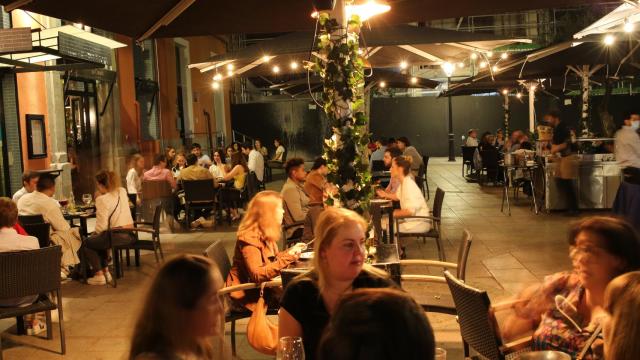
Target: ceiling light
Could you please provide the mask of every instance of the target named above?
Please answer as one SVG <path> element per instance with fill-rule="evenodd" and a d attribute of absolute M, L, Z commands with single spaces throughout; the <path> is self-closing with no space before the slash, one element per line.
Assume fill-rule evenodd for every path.
<path fill-rule="evenodd" d="M 222 79 L 222 75 L 218 73 L 214 75 L 213 80 L 216 81 L 220 81 Z"/>
<path fill-rule="evenodd" d="M 377 3 L 375 0 L 370 0 L 365 3 L 346 5 L 345 8 L 346 18 L 350 20 L 352 16 L 357 15 L 362 22 L 366 21 L 374 16 L 387 12 L 392 8 L 389 5 Z"/>
<path fill-rule="evenodd" d="M 273 65 L 272 71 L 277 74 L 278 72 L 279 74 L 280 70 L 279 66 L 275 65 L 274 67 Z"/>
<path fill-rule="evenodd" d="M 410 80 L 412 84 L 417 84 L 418 80 L 417 77 L 412 77 L 411 80 Z"/>
<path fill-rule="evenodd" d="M 379 83 L 379 87 L 381 88 L 385 88 L 386 86 L 386 82 L 384 81 L 380 81 Z"/>
<path fill-rule="evenodd" d="M 234 65 L 231 63 L 230 63 L 226 65 L 226 69 L 230 71 L 234 69 Z"/>
<path fill-rule="evenodd" d="M 220 87 L 220 83 L 218 81 L 214 81 L 212 84 L 212 88 L 215 90 L 218 90 Z"/>
<path fill-rule="evenodd" d="M 298 63 L 294 61 L 292 61 L 290 65 L 290 67 L 292 70 L 296 70 L 298 67 Z"/>
<path fill-rule="evenodd" d="M 519 91 L 516 95 L 517 98 L 520 99 L 522 98 L 522 95 Z"/>
<path fill-rule="evenodd" d="M 612 35 L 606 35 L 603 41 L 604 41 L 604 44 L 608 46 L 613 45 L 613 44 L 615 41 L 615 37 Z"/>
<path fill-rule="evenodd" d="M 498 72 L 499 69 L 498 66 L 494 65 L 492 68 L 493 73 L 494 72 Z"/>
<path fill-rule="evenodd" d="M 319 16 L 319 12 L 317 11 L 313 11 L 310 16 L 311 16 L 311 18 L 317 19 Z"/>
<path fill-rule="evenodd" d="M 471 55 L 471 59 L 474 60 L 476 60 L 478 57 L 477 53 L 472 53 Z"/>
<path fill-rule="evenodd" d="M 455 69 L 455 67 L 453 64 L 449 62 L 446 62 L 441 65 L 441 66 L 447 77 L 451 77 L 452 76 Z"/>
<path fill-rule="evenodd" d="M 405 61 L 401 61 L 400 66 L 401 69 L 406 69 L 408 66 L 407 62 Z"/>
<path fill-rule="evenodd" d="M 482 62 L 481 61 L 479 65 L 480 67 L 481 68 L 486 68 L 488 64 L 486 63 L 488 62 L 483 61 Z"/>
<path fill-rule="evenodd" d="M 509 90 L 508 89 L 504 89 L 502 92 L 503 95 L 507 95 L 509 92 Z"/>
<path fill-rule="evenodd" d="M 490 58 L 494 56 L 492 55 L 494 55 L 492 51 L 488 51 L 490 52 L 487 52 L 486 56 L 487 54 L 487 58 L 488 57 Z"/>
<path fill-rule="evenodd" d="M 505 60 L 507 59 L 509 55 L 505 52 L 501 54 L 501 59 Z"/>
<path fill-rule="evenodd" d="M 624 27 L 623 27 L 625 32 L 628 33 L 629 33 L 633 32 L 635 28 L 635 24 L 631 22 L 627 19 L 626 19 L 624 23 Z"/>
<path fill-rule="evenodd" d="M 465 66 L 466 65 L 462 62 L 459 62 L 458 65 L 459 68 L 464 68 Z"/>
<path fill-rule="evenodd" d="M 270 61 L 271 57 L 267 55 L 265 55 L 262 57 L 262 61 L 266 63 Z"/>

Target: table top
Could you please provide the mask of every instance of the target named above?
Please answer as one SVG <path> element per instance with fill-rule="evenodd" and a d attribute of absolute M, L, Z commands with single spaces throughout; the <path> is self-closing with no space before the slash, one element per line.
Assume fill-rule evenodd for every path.
<path fill-rule="evenodd" d="M 395 244 L 379 244 L 369 249 L 370 253 L 373 257 L 372 265 L 381 265 L 398 264 L 400 261 L 397 245 Z M 288 269 L 297 270 L 301 270 L 308 269 L 312 268 L 312 258 L 305 259 L 301 258 L 299 260 L 289 266 Z"/>

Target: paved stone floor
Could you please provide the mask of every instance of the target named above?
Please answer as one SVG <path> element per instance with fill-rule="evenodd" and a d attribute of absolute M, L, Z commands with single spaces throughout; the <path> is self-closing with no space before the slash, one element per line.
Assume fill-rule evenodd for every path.
<path fill-rule="evenodd" d="M 452 258 L 456 252 L 463 229 L 469 229 L 474 236 L 468 263 L 467 283 L 486 290 L 494 302 L 508 297 L 528 285 L 538 282 L 546 275 L 569 268 L 566 228 L 573 219 L 557 214 L 533 214 L 525 197 L 521 197 L 519 202 L 513 206 L 511 217 L 500 212 L 501 188 L 485 187 L 465 181 L 461 176 L 460 161 L 449 163 L 444 159 L 432 159 L 428 175 L 432 196 L 437 186 L 446 191 L 443 212 L 443 223 L 446 253 Z M 5 359 L 125 359 L 133 322 L 149 279 L 157 266 L 152 253 L 142 255 L 142 266 L 126 268 L 124 278 L 119 281 L 117 288 L 90 286 L 71 281 L 62 285 L 67 349 L 67 356 L 60 356 L 57 327 L 52 341 L 29 336 L 15 336 L 15 321 L 4 320 L 0 322 Z M 167 256 L 183 253 L 201 253 L 214 240 L 223 239 L 230 253 L 234 244 L 234 228 L 221 226 L 214 232 L 162 233 L 161 240 Z M 459 330 L 453 316 L 429 314 L 439 346 L 446 348 L 449 354 L 448 359 L 462 359 Z M 408 258 L 436 258 L 435 244 L 408 240 Z M 246 320 L 238 325 L 238 357 L 242 359 L 262 359 L 267 358 L 252 350 L 245 341 Z M 447 291 L 445 285 L 409 284 L 405 289 L 419 298 Z M 412 268 L 412 272 L 439 274 L 437 269 Z M 283 181 L 276 181 L 268 185 L 273 189 L 279 189 Z M 227 326 L 227 344 L 229 339 Z"/>

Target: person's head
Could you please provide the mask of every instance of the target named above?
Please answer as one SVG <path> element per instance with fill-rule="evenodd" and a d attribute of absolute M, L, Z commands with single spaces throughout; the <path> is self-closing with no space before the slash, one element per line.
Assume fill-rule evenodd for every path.
<path fill-rule="evenodd" d="M 49 174 L 41 174 L 37 181 L 36 188 L 37 192 L 43 193 L 51 197 L 55 192 L 55 177 Z"/>
<path fill-rule="evenodd" d="M 609 319 L 603 322 L 604 350 L 605 359 L 640 359 L 640 344 L 638 340 L 640 337 L 640 316 L 638 312 L 640 308 L 640 271 L 634 271 L 619 276 L 610 282 L 605 292 L 605 309 L 609 315 Z"/>
<path fill-rule="evenodd" d="M 544 120 L 548 125 L 552 127 L 556 127 L 560 122 L 560 112 L 556 110 L 551 110 L 544 116 Z"/>
<path fill-rule="evenodd" d="M 468 137 L 475 138 L 473 139 L 477 138 L 477 130 L 473 129 L 469 129 L 471 130 L 468 130 Z"/>
<path fill-rule="evenodd" d="M 637 112 L 631 111 L 630 112 L 626 112 L 624 115 L 624 125 L 632 127 L 637 131 L 640 127 L 640 116 Z"/>
<path fill-rule="evenodd" d="M 313 267 L 317 272 L 321 291 L 335 282 L 353 281 L 360 273 L 363 267 L 366 256 L 365 245 L 365 232 L 367 228 L 367 223 L 360 215 L 350 209 L 329 207 L 321 213 L 314 228 L 315 242 L 315 255 L 313 261 Z"/>
<path fill-rule="evenodd" d="M 249 172 L 248 171 L 247 163 L 244 156 L 241 152 L 234 152 L 231 156 L 231 168 L 233 168 L 238 165 L 242 166 L 244 168 L 245 172 Z"/>
<path fill-rule="evenodd" d="M 186 160 L 187 166 L 189 166 L 196 165 L 198 161 L 198 156 L 193 153 L 191 153 L 186 156 Z"/>
<path fill-rule="evenodd" d="M 226 149 L 226 156 L 229 158 L 231 158 L 232 154 L 235 152 L 232 146 L 228 146 Z"/>
<path fill-rule="evenodd" d="M 159 154 L 154 157 L 154 166 L 158 166 L 162 168 L 166 168 L 167 162 L 166 156 L 162 154 Z"/>
<path fill-rule="evenodd" d="M 522 143 L 529 142 L 529 135 L 523 132 L 519 135 L 518 142 L 522 144 Z"/>
<path fill-rule="evenodd" d="M 490 136 L 492 136 L 491 132 L 487 132 L 489 131 L 483 133 L 481 138 L 481 142 L 488 143 L 489 143 L 490 139 Z"/>
<path fill-rule="evenodd" d="M 397 143 L 397 147 L 402 151 L 404 151 L 407 147 L 411 145 L 408 139 L 408 138 L 403 136 L 403 137 L 398 138 Z"/>
<path fill-rule="evenodd" d="M 269 241 L 275 243 L 280 240 L 281 232 L 281 225 L 283 220 L 284 212 L 282 196 L 278 192 L 272 191 L 263 191 L 256 194 L 249 203 L 247 209 L 238 229 L 238 234 L 239 238 L 244 232 L 252 232 L 257 230 Z"/>
<path fill-rule="evenodd" d="M 285 164 L 285 171 L 289 178 L 295 181 L 300 182 L 304 181 L 306 176 L 306 172 L 304 166 L 304 160 L 301 158 L 290 158 Z"/>
<path fill-rule="evenodd" d="M 214 164 L 219 165 L 223 163 L 224 163 L 224 151 L 220 149 L 218 149 L 214 151 L 213 156 L 213 160 Z"/>
<path fill-rule="evenodd" d="M 173 161 L 176 156 L 176 152 L 175 148 L 171 146 L 167 146 L 165 150 L 165 155 L 168 161 Z"/>
<path fill-rule="evenodd" d="M 222 335 L 219 332 L 220 322 L 224 309 L 217 292 L 223 284 L 219 271 L 212 261 L 202 256 L 184 254 L 167 261 L 158 271 L 151 283 L 136 323 L 131 343 L 130 358 L 132 359 L 144 353 L 156 354 L 161 358 L 169 358 L 178 353 L 187 353 L 201 359 L 213 359 L 210 337 Z"/>
<path fill-rule="evenodd" d="M 316 158 L 311 169 L 312 170 L 314 170 L 320 174 L 324 176 L 326 176 L 327 175 L 329 171 L 327 165 L 327 161 L 323 157 L 319 157 L 317 158 Z"/>
<path fill-rule="evenodd" d="M 392 160 L 391 171 L 391 176 L 395 178 L 399 178 L 401 179 L 410 174 L 412 159 L 410 156 L 398 156 Z"/>
<path fill-rule="evenodd" d="M 378 148 L 385 147 L 388 145 L 388 140 L 386 138 L 382 137 L 376 140 L 376 144 Z"/>
<path fill-rule="evenodd" d="M 144 158 L 141 154 L 137 153 L 131 156 L 130 167 L 136 169 L 139 173 L 143 168 L 144 170 L 145 162 Z"/>
<path fill-rule="evenodd" d="M 10 228 L 14 226 L 17 222 L 18 212 L 16 204 L 10 198 L 4 197 L 0 197 L 0 228 Z"/>
<path fill-rule="evenodd" d="M 496 139 L 501 140 L 505 139 L 504 138 L 504 133 L 503 129 L 500 128 L 499 130 L 498 128 L 495 135 Z"/>
<path fill-rule="evenodd" d="M 586 288 L 604 288 L 613 278 L 626 272 L 640 269 L 640 242 L 636 232 L 631 224 L 619 218 L 607 216 L 593 216 L 580 221 L 572 225 L 569 232 L 569 242 L 575 270 L 579 276 L 581 281 Z"/>
<path fill-rule="evenodd" d="M 254 142 L 254 147 L 256 150 L 260 150 L 262 148 L 261 141 L 260 139 L 256 139 Z"/>
<path fill-rule="evenodd" d="M 111 192 L 117 190 L 120 186 L 120 181 L 116 175 L 113 171 L 105 170 L 101 170 L 95 175 L 97 189 L 99 193 L 103 194 Z"/>
<path fill-rule="evenodd" d="M 391 166 L 392 160 L 397 157 L 402 155 L 403 151 L 396 147 L 388 147 L 385 151 L 383 158 L 384 163 L 387 168 Z"/>
<path fill-rule="evenodd" d="M 423 310 L 410 295 L 399 290 L 382 288 L 380 289 L 358 289 L 343 296 L 339 302 L 324 335 L 321 339 L 318 352 L 320 360 L 351 360 L 355 359 L 380 360 L 395 359 L 418 360 L 428 359 L 433 360 L 435 355 L 435 342 L 433 330 Z"/>
<path fill-rule="evenodd" d="M 393 147 L 395 147 L 397 144 L 397 142 L 395 138 L 391 137 L 388 140 L 388 146 Z"/>
<path fill-rule="evenodd" d="M 33 192 L 36 188 L 38 180 L 40 175 L 38 172 L 32 171 L 25 171 L 22 176 L 22 182 L 24 187 L 27 192 Z"/>
<path fill-rule="evenodd" d="M 252 145 L 249 143 L 245 143 L 241 145 L 242 153 L 248 156 L 252 149 Z"/>
<path fill-rule="evenodd" d="M 239 152 L 240 150 L 240 144 L 238 142 L 234 142 L 232 145 L 233 148 L 235 152 Z"/>
<path fill-rule="evenodd" d="M 523 134 L 524 133 L 520 130 L 515 130 L 511 135 L 511 139 L 512 143 L 518 143 L 520 139 Z"/>
<path fill-rule="evenodd" d="M 276 138 L 275 140 L 274 138 L 274 145 L 276 148 L 281 145 L 281 143 L 280 139 Z"/>
<path fill-rule="evenodd" d="M 180 168 L 182 168 L 186 166 L 187 162 L 185 155 L 182 153 L 180 153 L 176 155 L 175 160 L 175 164 Z M 197 159 L 196 160 L 197 162 Z"/>
<path fill-rule="evenodd" d="M 193 143 L 191 149 L 191 153 L 195 155 L 199 158 L 200 157 L 202 156 L 202 152 L 201 145 L 198 143 Z"/>

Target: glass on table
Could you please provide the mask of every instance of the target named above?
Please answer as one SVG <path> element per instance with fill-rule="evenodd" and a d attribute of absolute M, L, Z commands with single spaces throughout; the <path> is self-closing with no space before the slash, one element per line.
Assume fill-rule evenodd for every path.
<path fill-rule="evenodd" d="M 276 359 L 279 360 L 304 360 L 305 356 L 303 342 L 301 337 L 282 337 L 279 341 Z"/>
<path fill-rule="evenodd" d="M 437 360 L 446 360 L 447 356 L 447 352 L 445 349 L 437 347 L 435 350 L 435 355 L 434 359 Z"/>
<path fill-rule="evenodd" d="M 82 200 L 85 205 L 88 206 L 92 203 L 93 199 L 93 198 L 92 194 L 87 193 L 82 195 Z"/>

